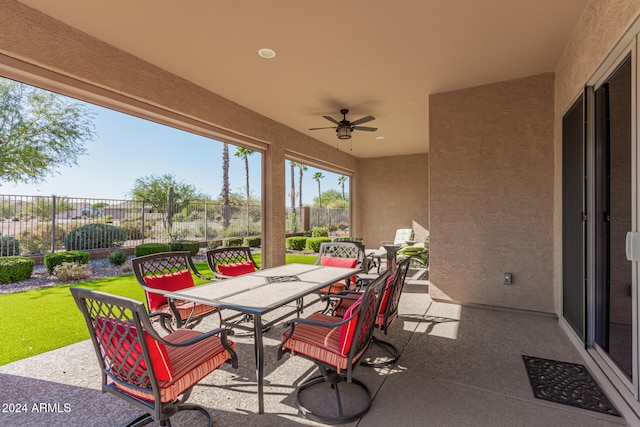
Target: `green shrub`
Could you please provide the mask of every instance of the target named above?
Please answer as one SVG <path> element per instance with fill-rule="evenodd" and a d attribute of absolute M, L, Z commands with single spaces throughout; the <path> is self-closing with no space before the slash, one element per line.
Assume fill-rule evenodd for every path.
<path fill-rule="evenodd" d="M 220 241 L 214 240 L 207 242 L 207 249 L 215 249 L 220 246 Z"/>
<path fill-rule="evenodd" d="M 254 247 L 260 247 L 261 245 L 261 237 L 259 236 L 248 236 L 250 237 L 245 237 L 242 244 L 243 246 Z"/>
<path fill-rule="evenodd" d="M 134 255 L 137 257 L 155 253 L 166 252 L 171 252 L 171 245 L 167 243 L 168 244 L 162 243 L 146 243 L 138 245 L 134 248 Z"/>
<path fill-rule="evenodd" d="M 293 236 L 295 237 L 290 237 L 286 239 L 286 245 L 288 249 L 293 250 L 300 251 L 304 249 L 306 245 L 307 239 L 307 237 L 301 236 Z"/>
<path fill-rule="evenodd" d="M 39 225 L 36 227 L 23 230 L 18 237 L 21 242 L 21 249 L 24 254 L 41 254 L 51 252 L 51 242 L 52 238 L 50 225 Z M 57 225 L 55 229 L 55 249 L 64 248 L 64 240 L 67 230 L 64 226 Z"/>
<path fill-rule="evenodd" d="M 28 279 L 30 278 L 35 264 L 34 260 L 26 257 L 16 256 L 11 256 L 9 257 L 4 257 L 0 258 L 0 284 L 11 283 Z"/>
<path fill-rule="evenodd" d="M 242 238 L 238 237 L 228 237 L 223 239 L 223 246 L 227 247 L 232 246 L 242 246 L 243 240 Z"/>
<path fill-rule="evenodd" d="M 122 250 L 117 250 L 112 252 L 107 256 L 107 259 L 111 265 L 122 265 L 128 258 L 128 256 L 126 252 Z"/>
<path fill-rule="evenodd" d="M 44 256 L 44 264 L 49 274 L 54 274 L 54 270 L 56 266 L 60 265 L 64 262 L 69 262 L 71 263 L 76 262 L 82 264 L 87 264 L 89 259 L 89 252 L 71 251 L 65 252 L 60 252 L 48 254 Z"/>
<path fill-rule="evenodd" d="M 331 238 L 325 237 L 313 237 L 306 240 L 306 247 L 314 252 L 319 252 L 319 250 L 321 243 L 327 242 L 331 242 Z"/>
<path fill-rule="evenodd" d="M 315 238 L 316 237 L 328 237 L 328 228 L 324 227 L 313 227 L 311 237 Z"/>
<path fill-rule="evenodd" d="M 20 241 L 16 239 L 12 236 L 0 236 L 0 257 L 20 255 Z"/>
<path fill-rule="evenodd" d="M 121 245 L 127 238 L 127 232 L 122 228 L 106 224 L 94 223 L 96 224 L 87 224 L 72 230 L 64 237 L 66 251 L 77 250 L 98 249 L 116 247 Z"/>
<path fill-rule="evenodd" d="M 55 267 L 53 273 L 58 280 L 66 282 L 82 280 L 91 277 L 92 272 L 86 264 L 82 264 L 77 262 L 63 262 L 63 263 Z"/>
<path fill-rule="evenodd" d="M 181 240 L 171 242 L 171 251 L 189 251 L 192 256 L 197 256 L 200 246 L 199 242 L 195 241 Z"/>

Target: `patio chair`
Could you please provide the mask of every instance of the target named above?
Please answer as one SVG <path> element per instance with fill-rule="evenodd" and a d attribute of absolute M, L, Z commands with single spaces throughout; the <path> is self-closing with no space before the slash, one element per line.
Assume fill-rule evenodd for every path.
<path fill-rule="evenodd" d="M 165 313 L 154 313 L 148 316 L 143 303 L 134 300 L 87 289 L 72 287 L 71 292 L 85 319 L 101 369 L 102 377 L 102 391 L 112 394 L 143 410 L 145 414 L 132 421 L 128 426 L 142 426 L 154 421 L 159 422 L 161 426 L 171 426 L 170 419 L 176 412 L 186 410 L 198 410 L 208 418 L 208 427 L 213 425 L 212 415 L 202 406 L 186 403 L 193 388 L 198 382 L 225 363 L 231 364 L 236 369 L 238 365 L 234 342 L 227 340 L 227 332 L 223 327 L 205 333 L 187 329 L 179 329 L 164 337 L 160 336 L 151 325 L 150 316 L 169 316 Z"/>
<path fill-rule="evenodd" d="M 307 318 L 294 318 L 285 323 L 285 328 L 278 351 L 278 360 L 287 352 L 313 361 L 318 367 L 321 375 L 308 379 L 297 387 L 294 397 L 300 413 L 303 417 L 330 424 L 347 423 L 358 419 L 368 411 L 372 402 L 371 393 L 365 384 L 353 377 L 353 370 L 359 363 L 370 345 L 381 298 L 382 289 L 390 272 L 386 270 L 367 287 L 358 300 L 345 314 L 342 319 L 321 313 L 314 313 Z M 341 391 L 350 388 L 349 397 L 354 399 L 360 406 L 342 400 Z M 327 393 L 326 398 L 314 399 L 308 396 L 318 396 L 322 391 Z"/>
<path fill-rule="evenodd" d="M 387 254 L 386 246 L 394 245 L 400 248 L 407 246 L 414 243 L 413 240 L 415 236 L 413 229 L 409 228 L 407 229 L 397 229 L 393 241 L 384 241 L 380 242 L 380 247 L 376 250 L 368 250 L 366 256 L 368 260 L 367 265 L 371 267 L 376 267 L 379 274 L 384 259 L 386 262 Z"/>
<path fill-rule="evenodd" d="M 244 246 L 238 247 L 224 247 L 208 250 L 206 252 L 206 258 L 209 268 L 217 278 L 226 278 L 245 274 L 253 272 L 259 269 L 251 254 L 251 248 Z"/>
<path fill-rule="evenodd" d="M 252 256 L 250 247 L 244 246 L 232 247 L 222 247 L 206 251 L 206 259 L 210 270 L 220 279 L 224 279 L 254 272 L 259 269 Z M 253 334 L 253 327 L 250 328 L 242 326 L 243 323 L 253 323 L 252 316 L 244 314 L 228 317 L 224 322 L 229 325 L 233 325 L 248 332 L 241 334 L 237 336 L 249 336 Z M 265 327 L 262 332 L 266 332 L 271 328 Z M 263 323 L 268 322 L 263 319 Z"/>
<path fill-rule="evenodd" d="M 168 333 L 180 328 L 192 328 L 199 324 L 206 316 L 216 313 L 220 316 L 220 325 L 223 325 L 219 310 L 212 306 L 191 302 L 167 299 L 164 294 L 170 291 L 175 291 L 194 286 L 193 275 L 206 280 L 214 280 L 214 278 L 202 275 L 194 265 L 190 252 L 184 251 L 157 253 L 138 257 L 132 259 L 132 265 L 135 277 L 144 290 L 149 312 L 162 312 L 170 315 L 169 322 L 165 316 L 160 318 L 162 326 Z"/>
<path fill-rule="evenodd" d="M 387 335 L 389 326 L 398 315 L 399 302 L 406 278 L 411 260 L 410 258 L 405 258 L 396 266 L 396 272 L 389 276 L 383 290 L 382 299 L 378 313 L 375 320 L 375 327 L 381 330 Z M 334 301 L 332 309 L 333 315 L 339 317 L 344 317 L 346 312 L 357 300 L 362 292 L 345 291 L 338 296 Z M 390 357 L 382 362 L 371 362 L 363 361 L 362 364 L 366 366 L 371 366 L 392 365 L 399 359 L 399 351 L 392 343 L 379 339 L 374 335 L 372 336 L 373 344 L 377 345 L 385 351 Z"/>
<path fill-rule="evenodd" d="M 314 264 L 317 265 L 353 268 L 358 268 L 362 269 L 364 264 L 364 247 L 362 243 L 352 242 L 325 242 L 320 245 L 318 256 Z M 342 292 L 348 288 L 350 289 L 356 286 L 358 278 L 355 275 L 351 277 L 335 283 L 318 291 L 321 294 L 332 294 Z"/>

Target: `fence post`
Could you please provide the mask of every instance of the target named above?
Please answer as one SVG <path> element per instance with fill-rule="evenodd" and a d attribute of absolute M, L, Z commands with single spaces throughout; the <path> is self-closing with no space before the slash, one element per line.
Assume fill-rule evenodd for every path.
<path fill-rule="evenodd" d="M 206 201 L 204 204 L 204 238 L 205 242 L 208 242 L 208 204 Z"/>
<path fill-rule="evenodd" d="M 143 199 L 142 203 L 142 207 L 141 224 L 141 228 L 142 242 L 144 245 L 145 235 L 145 203 Z"/>
<path fill-rule="evenodd" d="M 56 215 L 56 196 L 52 195 L 52 218 L 51 234 L 52 232 L 51 239 L 51 253 L 54 253 L 56 248 L 55 249 L 56 244 L 55 240 L 56 232 L 56 223 L 55 219 Z"/>

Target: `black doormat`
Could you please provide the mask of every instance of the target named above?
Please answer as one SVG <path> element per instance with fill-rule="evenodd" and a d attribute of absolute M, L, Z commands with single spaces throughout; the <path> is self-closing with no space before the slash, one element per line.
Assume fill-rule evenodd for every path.
<path fill-rule="evenodd" d="M 620 416 L 592 377 L 583 365 L 568 363 L 522 355 L 534 396 L 536 398 L 611 415 Z"/>

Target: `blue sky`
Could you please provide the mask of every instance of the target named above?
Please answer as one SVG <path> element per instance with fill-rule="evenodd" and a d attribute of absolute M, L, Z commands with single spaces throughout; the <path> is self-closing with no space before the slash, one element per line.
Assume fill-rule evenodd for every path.
<path fill-rule="evenodd" d="M 222 143 L 218 141 L 96 106 L 90 106 L 95 113 L 96 139 L 85 143 L 87 154 L 78 158 L 78 166 L 57 168 L 59 173 L 48 177 L 40 184 L 17 184 L 0 182 L 0 194 L 23 195 L 53 195 L 75 197 L 113 199 L 127 199 L 136 179 L 153 175 L 171 174 L 179 181 L 193 186 L 199 191 L 215 198 L 220 195 L 222 180 Z M 235 156 L 236 147 L 230 144 L 230 188 L 233 193 L 245 194 L 245 170 L 243 160 Z M 260 198 L 261 154 L 257 152 L 249 157 L 250 190 L 253 197 Z M 310 168 L 303 177 L 303 203 L 311 204 L 318 191 L 317 184 L 311 177 L 320 169 Z M 322 192 L 332 188 L 339 190 L 338 175 L 327 171 L 322 171 L 325 177 L 321 182 Z M 288 164 L 286 190 L 290 188 Z M 296 169 L 296 192 L 298 184 L 298 170 Z"/>

